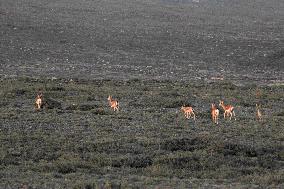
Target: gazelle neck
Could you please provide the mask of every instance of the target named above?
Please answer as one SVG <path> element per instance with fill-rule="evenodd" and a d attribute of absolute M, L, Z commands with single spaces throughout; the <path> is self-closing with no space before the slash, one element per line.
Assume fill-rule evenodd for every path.
<path fill-rule="evenodd" d="M 221 103 L 220 105 L 225 111 L 226 109 L 224 103 Z"/>

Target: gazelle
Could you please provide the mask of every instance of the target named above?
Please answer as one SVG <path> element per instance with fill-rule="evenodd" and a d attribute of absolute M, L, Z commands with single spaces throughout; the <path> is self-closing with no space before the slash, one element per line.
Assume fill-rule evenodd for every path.
<path fill-rule="evenodd" d="M 119 108 L 119 102 L 116 100 L 112 99 L 112 98 L 109 94 L 108 100 L 110 107 L 114 110 L 112 111 L 116 111 L 117 110 L 118 112 Z"/>
<path fill-rule="evenodd" d="M 191 118 L 191 114 L 192 115 L 194 120 L 195 120 L 195 114 L 192 107 L 186 106 L 188 107 L 182 106 L 181 109 L 182 112 L 183 110 L 184 115 L 187 119 Z"/>
<path fill-rule="evenodd" d="M 234 109 L 235 108 L 231 105 L 224 105 L 224 101 L 222 101 L 220 100 L 219 106 L 221 106 L 223 108 L 224 112 L 224 120 L 226 118 L 226 114 L 228 117 L 230 114 L 230 121 L 233 115 L 236 121 L 236 119 Z"/>
<path fill-rule="evenodd" d="M 218 124 L 219 111 L 216 107 L 216 105 L 212 103 L 211 106 L 211 116 L 214 123 Z"/>
<path fill-rule="evenodd" d="M 261 106 L 261 105 L 256 104 L 256 117 L 260 122 L 262 119 L 262 114 L 260 110 Z"/>
<path fill-rule="evenodd" d="M 37 110 L 41 109 L 43 102 L 43 96 L 42 92 L 39 92 L 37 95 L 35 102 L 35 109 Z"/>

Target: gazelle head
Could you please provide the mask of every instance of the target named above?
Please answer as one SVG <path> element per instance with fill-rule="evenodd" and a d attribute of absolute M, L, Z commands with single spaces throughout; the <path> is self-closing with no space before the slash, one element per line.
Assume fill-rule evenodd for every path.
<path fill-rule="evenodd" d="M 223 106 L 224 105 L 224 101 L 219 100 L 219 106 Z"/>
<path fill-rule="evenodd" d="M 212 109 L 216 108 L 216 105 L 212 103 L 211 106 Z"/>
<path fill-rule="evenodd" d="M 111 101 L 112 98 L 109 94 L 108 99 L 108 101 Z"/>
<path fill-rule="evenodd" d="M 44 97 L 43 96 L 43 94 L 41 90 L 39 90 L 37 94 L 37 99 Z"/>

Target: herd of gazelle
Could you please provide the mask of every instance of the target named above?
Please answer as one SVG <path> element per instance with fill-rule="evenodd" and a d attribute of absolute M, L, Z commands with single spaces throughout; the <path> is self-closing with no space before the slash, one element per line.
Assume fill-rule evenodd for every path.
<path fill-rule="evenodd" d="M 223 114 L 225 120 L 227 116 L 231 120 L 233 116 L 236 121 L 236 118 L 234 110 L 234 106 L 230 105 L 226 105 L 223 103 L 225 102 L 220 100 L 219 102 L 219 106 L 223 109 L 224 113 Z M 193 118 L 194 121 L 196 118 L 193 108 L 189 106 L 183 106 L 182 105 L 181 110 L 184 114 L 185 118 L 188 119 Z M 216 124 L 218 124 L 219 114 L 219 110 L 216 106 L 216 105 L 212 103 L 211 106 L 211 115 L 212 121 Z M 43 94 L 42 92 L 38 92 L 38 93 L 35 100 L 35 108 L 36 110 L 40 110 L 42 108 L 43 102 Z M 119 111 L 119 102 L 116 100 L 111 98 L 113 97 L 109 95 L 107 99 L 110 107 L 113 111 Z M 260 122 L 262 119 L 262 114 L 260 109 L 260 105 L 256 104 L 256 117 Z"/>
<path fill-rule="evenodd" d="M 236 116 L 234 110 L 234 106 L 230 105 L 226 105 L 223 103 L 225 102 L 220 100 L 219 102 L 219 106 L 223 109 L 224 113 L 223 114 L 225 120 L 227 116 L 231 120 L 233 116 L 236 121 Z M 187 107 L 183 106 L 182 105 L 181 110 L 184 114 L 184 116 L 188 119 L 192 118 L 191 117 L 195 120 L 195 114 L 192 107 L 188 106 Z M 212 121 L 216 124 L 218 124 L 219 114 L 219 110 L 216 106 L 216 105 L 212 103 L 211 106 L 211 115 Z M 257 120 L 261 121 L 262 119 L 262 114 L 260 108 L 261 108 L 259 104 L 256 104 L 256 116 Z"/>
<path fill-rule="evenodd" d="M 224 119 L 225 119 L 227 115 L 231 121 L 231 119 L 234 115 L 235 121 L 236 119 L 234 109 L 235 108 L 231 105 L 224 105 L 224 101 L 222 101 L 220 100 L 219 106 L 223 108 L 224 112 Z M 195 114 L 192 107 L 188 106 L 187 107 L 183 106 L 180 108 L 182 109 L 180 110 L 184 112 L 184 116 L 188 119 L 192 118 L 191 117 L 195 120 Z M 219 110 L 216 106 L 216 105 L 212 103 L 211 106 L 211 117 L 213 122 L 217 124 L 218 124 L 219 114 Z M 258 110 L 259 112 L 261 111 L 259 110 Z"/>

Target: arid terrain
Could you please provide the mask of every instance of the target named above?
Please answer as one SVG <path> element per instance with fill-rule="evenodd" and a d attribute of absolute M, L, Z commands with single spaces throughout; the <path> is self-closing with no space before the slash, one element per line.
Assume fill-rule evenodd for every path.
<path fill-rule="evenodd" d="M 85 78 L 91 79 L 98 78 L 102 79 L 109 78 L 121 79 L 138 78 L 185 80 L 209 80 L 213 77 L 222 77 L 236 82 L 241 81 L 264 83 L 283 83 L 283 70 L 284 42 L 283 38 L 284 22 L 284 3 L 278 0 L 250 2 L 246 0 L 202 0 L 198 3 L 187 0 L 144 0 L 140 1 L 130 0 L 71 0 L 65 1 L 25 0 L 17 1 L 1 0 L 0 14 L 1 30 L 0 38 L 1 42 L 1 61 L 0 74 L 4 77 L 13 76 Z"/>
<path fill-rule="evenodd" d="M 59 0 L 0 0 L 0 188 L 89 188 L 284 188 L 284 182 L 284 18 L 284 2 L 280 0 L 259 0 L 255 1 L 241 0 Z M 219 99 L 235 106 L 236 120 L 224 120 L 221 107 L 219 125 L 213 124 L 210 118 L 210 109 L 211 103 L 219 104 Z M 38 89 L 42 91 L 49 106 L 39 111 L 35 111 L 34 102 Z M 185 119 L 180 109 L 183 105 L 192 106 L 196 113 L 196 121 Z M 112 95 L 120 103 L 120 112 L 112 112 L 107 101 L 108 95 Z M 262 122 L 256 121 L 256 104 L 261 104 Z"/>

